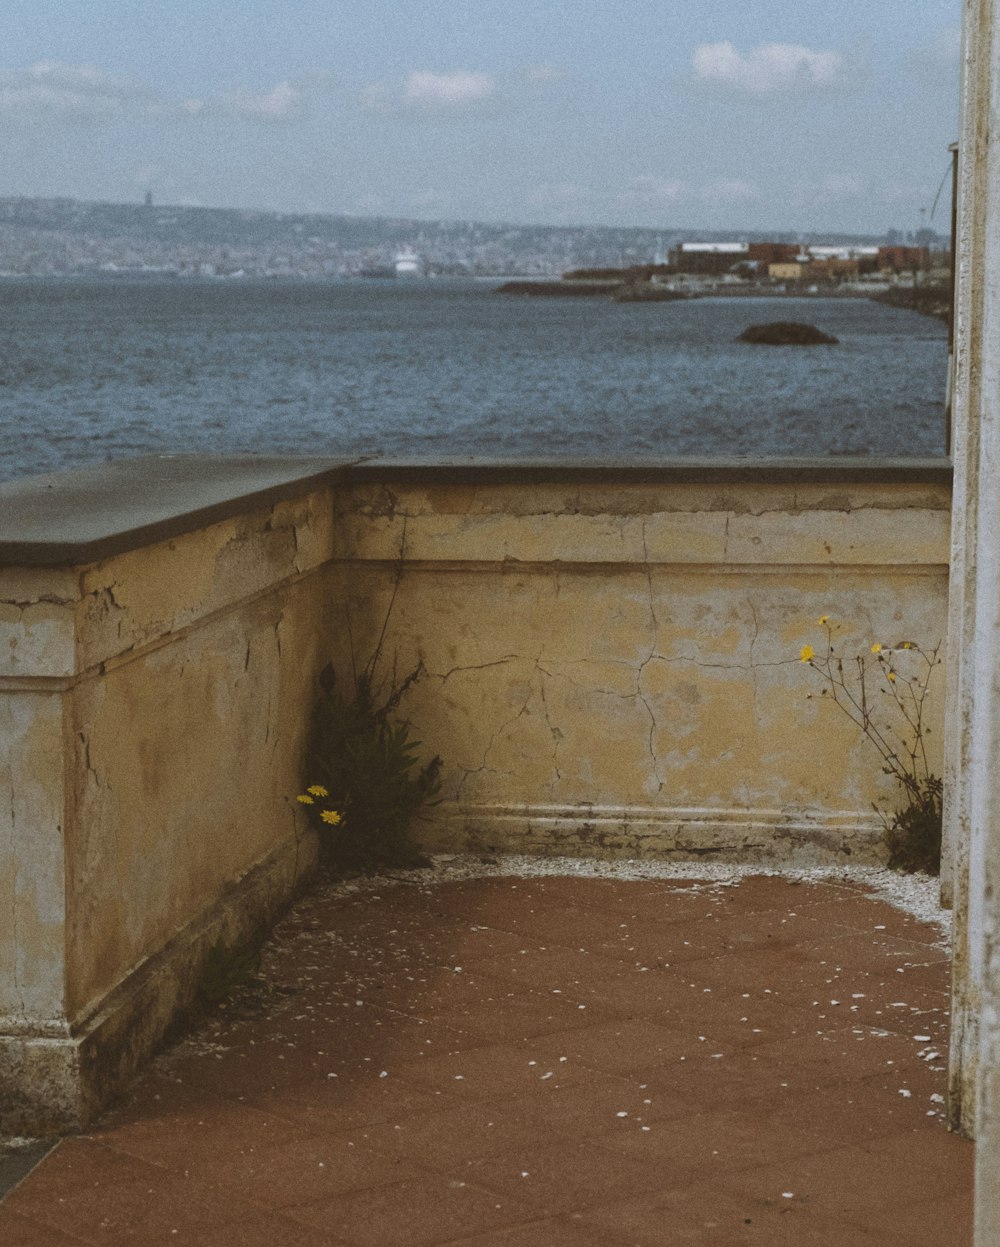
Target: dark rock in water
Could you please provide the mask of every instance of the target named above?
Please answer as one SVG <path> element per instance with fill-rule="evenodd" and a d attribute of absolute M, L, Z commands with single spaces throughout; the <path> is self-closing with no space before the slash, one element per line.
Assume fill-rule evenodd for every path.
<path fill-rule="evenodd" d="M 839 340 L 834 336 L 825 334 L 813 325 L 799 322 L 774 322 L 748 326 L 739 336 L 737 340 L 753 344 L 768 345 L 836 345 Z"/>

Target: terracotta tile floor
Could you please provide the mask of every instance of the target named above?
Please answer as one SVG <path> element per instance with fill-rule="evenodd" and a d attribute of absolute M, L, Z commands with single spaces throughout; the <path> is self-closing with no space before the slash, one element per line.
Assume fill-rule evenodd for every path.
<path fill-rule="evenodd" d="M 2 1247 L 77 1247 L 81 1244 L 186 1244 L 192 1247 L 579 1247 L 683 1244 L 818 1247 L 962 1247 L 971 1242 L 972 1146 L 946 1132 L 943 1119 L 948 1022 L 948 963 L 934 931 L 846 882 L 802 883 L 771 877 L 747 878 L 736 887 L 573 878 L 493 879 L 388 887 L 370 894 L 311 896 L 283 923 L 266 954 L 261 984 L 240 992 L 200 1033 L 160 1060 L 127 1102 L 88 1135 L 62 1141 L 0 1204 Z"/>

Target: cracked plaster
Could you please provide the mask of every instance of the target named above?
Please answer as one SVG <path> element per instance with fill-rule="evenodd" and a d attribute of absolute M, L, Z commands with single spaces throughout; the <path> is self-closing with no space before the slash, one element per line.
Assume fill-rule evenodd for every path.
<path fill-rule="evenodd" d="M 14 919 L 0 928 L 0 1102 L 20 1120 L 47 1120 L 78 1123 L 114 1084 L 114 1070 L 129 1071 L 168 1024 L 180 978 L 167 967 L 142 1019 L 123 1031 L 106 1009 L 129 1008 L 123 990 L 184 929 L 207 913 L 261 862 L 278 854 L 286 865 L 266 904 L 278 904 L 315 859 L 290 802 L 298 789 L 313 674 L 321 665 L 329 597 L 324 578 L 332 521 L 331 495 L 312 493 L 76 569 L 8 569 L 0 574 L 0 646 L 13 634 L 22 660 L 30 640 L 32 661 L 0 673 L 0 736 L 0 904 Z M 44 637 L 44 612 L 57 612 L 62 648 Z M 80 1056 L 96 1044 L 109 1060 Z M 101 1042 L 90 1032 L 100 1016 Z M 259 922 L 248 899 L 248 922 Z"/>
<path fill-rule="evenodd" d="M 0 734 L 4 747 L 0 757 L 0 907 L 10 921 L 0 925 L 0 1017 L 50 1019 L 61 1015 L 63 1004 L 63 942 L 64 932 L 63 855 L 64 797 L 62 753 L 63 726 L 60 699 L 57 695 L 34 693 L 15 700 L 0 696 Z"/>
<path fill-rule="evenodd" d="M 0 882 L 27 899 L 18 911 L 15 1009 L 33 1026 L 81 1025 L 277 844 L 288 860 L 308 862 L 291 798 L 298 786 L 314 673 L 332 656 L 345 671 L 351 632 L 361 653 L 381 631 L 401 550 L 406 560 L 384 647 L 406 671 L 422 659 L 428 675 L 410 690 L 405 707 L 426 750 L 443 756 L 443 801 L 426 830 L 429 844 L 518 844 L 537 852 L 740 855 L 766 860 L 871 851 L 870 800 L 885 788 L 855 734 L 812 700 L 797 652 L 822 612 L 850 621 L 844 639 L 857 646 L 882 629 L 938 637 L 943 631 L 946 496 L 922 486 L 893 493 L 885 506 L 874 487 L 816 491 L 747 487 L 744 507 L 737 488 L 520 487 L 490 490 L 344 488 L 262 508 L 80 569 L 79 590 L 43 604 L 45 591 L 9 600 L 72 613 L 73 678 L 44 698 L 59 727 L 43 802 L 24 783 L 45 752 L 17 761 L 18 794 L 28 793 L 28 816 L 9 820 L 21 844 L 43 825 L 58 829 L 59 860 L 28 859 Z M 61 945 L 41 952 L 51 998 L 30 1003 L 20 965 L 36 956 L 34 875 L 67 902 L 56 924 Z M 0 715 L 42 711 L 30 678 L 0 688 Z M 768 514 L 764 549 L 743 540 L 753 508 Z M 936 500 L 925 523 L 918 500 Z"/>
<path fill-rule="evenodd" d="M 362 496 L 355 511 L 341 498 L 337 555 L 343 558 L 394 561 L 398 556 L 405 524 L 407 559 L 419 562 L 490 562 L 628 564 L 688 564 L 863 565 L 942 566 L 946 561 L 949 526 L 948 496 L 942 491 L 923 507 L 890 507 L 877 494 L 837 497 L 838 508 L 750 510 L 734 507 L 730 497 L 721 508 L 708 505 L 711 499 L 689 498 L 689 510 L 663 504 L 653 510 L 648 498 L 626 499 L 618 512 L 583 511 L 562 505 L 550 511 L 518 505 L 509 490 L 491 499 L 498 509 L 486 510 L 486 499 L 480 499 L 474 512 L 461 513 L 429 506 L 426 492 L 395 497 L 391 513 L 370 511 Z"/>
<path fill-rule="evenodd" d="M 850 811 L 856 835 L 871 852 L 871 802 L 895 795 L 854 726 L 827 716 L 797 656 L 802 643 L 816 640 L 816 618 L 829 613 L 844 621 L 838 644 L 865 653 L 872 639 L 904 631 L 935 643 L 943 634 L 948 511 L 941 491 L 918 489 L 926 514 L 900 491 L 880 507 L 876 490 L 816 494 L 810 501 L 827 509 L 753 517 L 747 509 L 689 514 L 651 509 L 649 493 L 603 492 L 589 502 L 622 499 L 624 515 L 541 515 L 534 491 L 526 488 L 477 497 L 474 517 L 456 515 L 454 490 L 435 507 L 431 490 L 395 491 L 391 507 L 373 514 L 355 494 L 360 510 L 347 516 L 340 554 L 356 543 L 338 589 L 359 626 L 376 627 L 406 528 L 404 573 L 387 640 L 404 668 L 422 659 L 429 677 L 412 690 L 407 706 L 418 736 L 445 759 L 440 823 L 456 821 L 458 807 L 475 806 L 480 824 L 487 809 L 517 805 L 524 817 L 545 805 L 659 803 L 664 829 L 683 808 L 745 809 L 744 820 L 787 829 L 806 810 L 826 811 L 831 826 Z M 487 504 L 510 506 L 510 514 L 487 513 Z"/>
<path fill-rule="evenodd" d="M 74 606 L 77 595 L 76 575 L 64 569 L 22 569 L 0 568 L 0 677 L 25 677 L 29 676 L 66 677 L 75 670 L 75 645 Z"/>
<path fill-rule="evenodd" d="M 215 612 L 237 609 L 253 595 L 270 592 L 276 583 L 316 570 L 330 556 L 332 520 L 328 496 L 312 494 L 303 499 L 284 502 L 91 565 L 83 570 L 79 610 L 80 666 L 86 668 L 150 644 L 195 624 Z"/>

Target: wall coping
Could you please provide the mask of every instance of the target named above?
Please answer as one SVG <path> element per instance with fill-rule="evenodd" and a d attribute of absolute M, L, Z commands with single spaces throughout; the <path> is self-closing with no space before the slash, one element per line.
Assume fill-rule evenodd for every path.
<path fill-rule="evenodd" d="M 124 460 L 83 469 L 0 482 L 0 566 L 75 566 L 130 551 L 317 489 L 339 484 L 401 484 L 437 486 L 500 486 L 542 484 L 660 485 L 673 484 L 763 485 L 786 484 L 889 485 L 922 484 L 951 486 L 951 462 L 942 458 L 906 458 L 834 457 L 811 459 L 676 459 L 656 462 L 634 461 L 343 460 L 313 457 L 161 455 Z"/>

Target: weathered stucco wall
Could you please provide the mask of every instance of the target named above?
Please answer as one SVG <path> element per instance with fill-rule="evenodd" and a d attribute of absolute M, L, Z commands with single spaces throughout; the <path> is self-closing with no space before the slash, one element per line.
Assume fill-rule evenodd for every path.
<path fill-rule="evenodd" d="M 315 861 L 315 843 L 295 802 L 317 671 L 333 657 L 347 676 L 351 639 L 366 658 L 389 614 L 383 654 L 401 672 L 424 666 L 404 705 L 427 752 L 444 757 L 443 800 L 422 832 L 428 847 L 592 854 L 705 856 L 799 863 L 879 858 L 880 832 L 870 804 L 896 795 L 857 730 L 819 697 L 819 681 L 798 659 L 803 644 L 823 645 L 818 616 L 831 615 L 843 653 L 865 652 L 873 640 L 937 643 L 945 631 L 949 477 L 942 465 L 647 469 L 326 467 L 250 461 L 152 461 L 0 487 L 0 521 L 20 535 L 0 543 L 0 912 L 12 916 L 0 929 L 0 1131 L 70 1128 L 85 1121 L 151 1050 L 194 991 L 208 947 L 247 939 L 281 909 Z M 938 740 L 941 683 L 933 688 L 932 740 Z"/>
<path fill-rule="evenodd" d="M 0 813 L 0 911 L 14 918 L 0 926 L 0 1131 L 25 1131 L 78 1125 L 151 1050 L 177 1011 L 190 1003 L 206 951 L 215 942 L 243 942 L 278 913 L 315 862 L 315 843 L 293 811 L 314 677 L 328 628 L 329 595 L 322 576 L 331 552 L 332 499 L 328 488 L 278 502 L 143 547 L 72 568 L 11 568 L 0 571 L 0 721 L 3 743 Z"/>
<path fill-rule="evenodd" d="M 592 484 L 427 485 L 403 475 L 337 493 L 338 597 L 355 637 L 377 635 L 399 577 L 385 648 L 405 673 L 421 661 L 426 672 L 405 703 L 419 738 L 444 759 L 442 803 L 422 832 L 427 847 L 627 855 L 707 855 L 763 861 L 881 860 L 883 846 L 872 802 L 893 805 L 897 792 L 859 730 L 818 695 L 822 683 L 798 658 L 803 644 L 824 645 L 819 616 L 832 616 L 838 653 L 866 655 L 872 642 L 916 641 L 930 647 L 944 640 L 950 495 L 945 485 L 868 483 Z M 931 762 L 939 774 L 944 666 L 936 670 L 930 703 Z"/>

